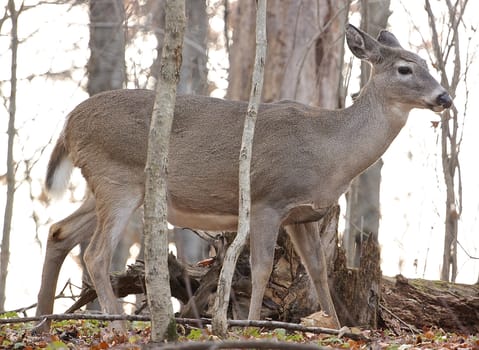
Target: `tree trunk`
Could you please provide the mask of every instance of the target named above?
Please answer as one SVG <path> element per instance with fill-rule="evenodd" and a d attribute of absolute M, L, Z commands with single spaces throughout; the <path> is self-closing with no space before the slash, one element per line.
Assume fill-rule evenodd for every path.
<path fill-rule="evenodd" d="M 181 67 L 183 40 L 186 21 L 184 0 L 166 0 L 166 19 L 164 43 L 162 52 L 161 65 L 149 134 L 147 159 L 145 168 L 146 176 L 144 211 L 145 225 L 144 229 L 145 237 L 145 279 L 147 290 L 147 297 L 152 320 L 151 340 L 156 343 L 165 340 L 175 340 L 177 336 L 171 299 L 168 268 L 168 245 L 167 198 L 166 181 L 169 141 L 175 106 L 177 85 Z"/>
<path fill-rule="evenodd" d="M 267 33 L 269 42 L 263 90 L 263 101 L 268 102 L 288 98 L 297 100 L 304 103 L 336 108 L 340 106 L 340 95 L 344 29 L 350 1 L 318 1 L 314 11 L 293 0 L 279 2 L 269 2 L 267 12 Z M 251 30 L 254 11 L 253 3 L 241 2 L 231 9 L 230 17 L 233 28 L 233 44 L 230 50 L 230 82 L 227 95 L 230 99 L 247 100 L 246 92 L 250 89 L 252 59 L 248 53 L 251 52 L 254 41 Z M 284 273 L 289 273 L 295 282 L 288 290 L 280 293 L 290 301 L 282 317 L 294 310 L 295 317 L 301 317 L 318 310 L 318 299 L 309 279 L 304 273 L 304 269 L 297 268 L 299 259 L 294 251 L 287 235 L 281 233 L 278 241 L 282 257 L 278 260 Z M 322 222 L 322 232 L 328 235 L 322 237 L 325 252 L 329 254 L 326 258 L 327 262 L 332 262 L 337 245 L 337 221 L 332 220 L 334 228 L 328 227 L 328 223 Z M 236 293 L 233 309 L 240 310 L 242 305 L 240 293 Z M 275 293 L 269 286 L 265 297 Z M 308 225 L 309 229 L 319 230 L 318 225 Z M 275 270 L 271 278 L 274 280 Z"/>
<path fill-rule="evenodd" d="M 328 108 L 336 108 L 342 105 L 340 98 L 340 91 L 342 79 L 343 45 L 344 29 L 349 7 L 349 0 L 333 1 L 321 0 L 316 3 L 317 7 L 313 11 L 308 7 L 303 6 L 301 2 L 290 0 L 284 0 L 279 4 L 275 2 L 268 4 L 267 14 L 268 38 L 269 43 L 263 90 L 263 102 L 269 102 L 284 99 L 294 99 L 300 102 Z M 254 43 L 254 34 L 250 29 L 254 24 L 254 6 L 248 2 L 241 2 L 231 9 L 230 15 L 233 32 L 233 43 L 230 49 L 230 59 L 229 84 L 227 94 L 228 99 L 247 100 L 250 89 L 253 60 L 248 55 Z"/>
<path fill-rule="evenodd" d="M 443 259 L 441 274 L 441 280 L 454 282 L 457 274 L 457 245 L 458 225 L 462 210 L 462 181 L 459 160 L 459 153 L 463 134 L 459 130 L 460 124 L 458 111 L 455 105 L 450 108 L 443 112 L 441 120 L 441 134 L 442 164 L 446 190 L 445 217 L 445 229 Z M 437 60 L 434 65 L 441 74 L 441 85 L 445 87 L 449 94 L 454 97 L 463 73 L 461 69 L 461 57 L 458 27 L 468 1 L 460 1 L 454 5 L 447 1 L 448 10 L 446 20 L 449 24 L 446 39 L 439 37 L 437 23 L 429 0 L 425 1 L 425 7 L 432 32 L 432 44 L 434 55 Z M 452 67 L 445 67 L 452 63 Z M 447 45 L 443 44 L 444 39 Z"/>
<path fill-rule="evenodd" d="M 183 51 L 183 59 L 178 87 L 178 94 L 194 94 L 207 95 L 207 55 L 206 44 L 208 29 L 208 20 L 206 10 L 206 1 L 186 0 L 186 11 L 187 23 L 186 27 Z"/>
<path fill-rule="evenodd" d="M 8 134 L 7 159 L 7 194 L 3 225 L 2 238 L 0 253 L 0 310 L 4 310 L 6 295 L 6 282 L 8 271 L 10 252 L 10 241 L 11 225 L 13 213 L 13 207 L 15 192 L 15 167 L 13 155 L 14 141 L 16 133 L 15 125 L 16 105 L 17 75 L 17 58 L 19 42 L 18 37 L 18 18 L 22 9 L 16 10 L 14 0 L 9 0 L 8 5 L 8 12 L 10 13 L 11 25 L 11 71 L 10 86 L 9 109 L 9 118 L 7 134 Z"/>
<path fill-rule="evenodd" d="M 471 285 L 414 279 L 409 280 L 398 274 L 395 279 L 384 277 L 382 281 L 382 291 L 380 317 L 380 325 L 399 334 L 403 331 L 410 332 L 416 328 L 420 330 L 424 327 L 434 327 L 449 332 L 454 332 L 460 334 L 477 334 L 479 330 L 479 285 Z"/>
<path fill-rule="evenodd" d="M 186 0 L 185 4 L 187 21 L 183 49 L 183 58 L 178 86 L 178 94 L 192 94 L 207 95 L 207 71 L 207 51 L 206 47 L 208 28 L 208 19 L 206 11 L 206 1 Z M 177 256 L 184 262 L 195 263 L 209 256 L 209 244 L 203 239 L 187 228 L 175 228 L 173 229 L 174 235 L 174 239 L 177 250 Z M 157 40 L 157 50 L 158 54 L 151 68 L 151 75 L 156 78 L 160 68 L 161 60 L 161 53 L 163 45 L 165 22 L 165 0 L 151 0 L 147 3 L 148 13 L 152 13 L 153 28 L 153 32 Z"/>
<path fill-rule="evenodd" d="M 231 100 L 240 100 L 247 101 L 251 90 L 251 81 L 254 62 L 254 58 L 251 54 L 255 44 L 255 32 L 251 29 L 255 27 L 255 7 L 254 2 L 250 1 L 232 3 L 229 16 L 233 34 L 233 42 L 229 51 L 229 74 L 228 87 L 226 97 Z M 268 37 L 271 29 L 269 22 L 269 7 L 267 13 L 267 25 L 268 29 L 267 33 Z M 264 87 L 266 83 L 266 73 L 267 67 L 265 67 L 265 76 Z M 270 50 L 265 58 L 269 61 Z M 264 91 L 262 94 L 264 101 Z"/>
<path fill-rule="evenodd" d="M 89 2 L 90 16 L 90 39 L 89 43 L 90 53 L 90 57 L 87 65 L 88 79 L 87 90 L 90 96 L 106 90 L 119 89 L 124 87 L 125 77 L 125 34 L 124 30 L 125 14 L 124 6 L 122 0 L 92 0 Z"/>
<path fill-rule="evenodd" d="M 251 195 L 251 183 L 250 179 L 252 152 L 254 133 L 256 121 L 260 104 L 264 78 L 264 71 L 267 47 L 266 28 L 266 0 L 258 0 L 256 8 L 256 22 L 255 26 L 256 30 L 255 60 L 252 78 L 252 84 L 247 112 L 244 123 L 241 146 L 239 153 L 239 201 L 238 224 L 238 232 L 233 242 L 228 249 L 225 256 L 222 269 L 219 277 L 217 293 L 215 304 L 215 315 L 212 323 L 214 332 L 222 336 L 226 336 L 227 328 L 227 311 L 229 304 L 232 280 L 238 258 L 243 249 L 249 236 L 250 230 Z"/>
<path fill-rule="evenodd" d="M 347 216 L 346 229 L 343 238 L 343 244 L 346 254 L 348 267 L 359 267 L 360 262 L 362 242 L 367 240 L 372 235 L 374 242 L 378 243 L 378 234 L 380 214 L 380 193 L 381 171 L 383 163 L 381 159 L 379 160 L 353 181 L 347 196 Z M 376 37 L 382 29 L 386 28 L 390 12 L 390 0 L 378 1 L 368 0 L 364 0 L 360 3 L 361 23 L 361 29 L 365 31 L 374 37 Z M 370 65 L 365 62 L 361 62 L 361 88 L 365 85 L 369 79 L 370 73 Z"/>

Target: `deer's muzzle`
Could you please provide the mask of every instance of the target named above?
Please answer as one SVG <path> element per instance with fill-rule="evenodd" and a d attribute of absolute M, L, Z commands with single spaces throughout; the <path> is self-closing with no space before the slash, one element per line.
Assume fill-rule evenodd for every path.
<path fill-rule="evenodd" d="M 451 107 L 453 101 L 449 94 L 446 91 L 438 96 L 436 100 L 437 104 L 441 106 L 446 109 Z"/>

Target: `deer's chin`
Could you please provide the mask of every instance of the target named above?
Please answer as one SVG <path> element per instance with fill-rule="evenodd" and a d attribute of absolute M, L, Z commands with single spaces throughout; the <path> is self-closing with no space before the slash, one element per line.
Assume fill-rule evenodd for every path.
<path fill-rule="evenodd" d="M 440 105 L 432 105 L 429 107 L 432 111 L 437 112 L 441 112 L 445 110 L 446 108 Z"/>
<path fill-rule="evenodd" d="M 426 108 L 438 113 L 439 112 L 441 112 L 445 110 L 445 108 L 444 106 L 433 103 L 431 103 L 427 101 L 423 101 L 424 104 L 423 104 L 422 108 Z"/>

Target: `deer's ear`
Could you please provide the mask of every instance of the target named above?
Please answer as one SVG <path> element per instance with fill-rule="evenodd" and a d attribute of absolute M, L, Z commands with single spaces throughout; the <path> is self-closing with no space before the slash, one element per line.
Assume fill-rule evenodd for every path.
<path fill-rule="evenodd" d="M 347 25 L 346 32 L 346 38 L 348 46 L 353 54 L 357 57 L 368 61 L 372 63 L 377 63 L 381 61 L 381 55 L 380 48 L 381 44 L 369 35 L 350 24 Z"/>
<path fill-rule="evenodd" d="M 377 40 L 377 41 L 386 46 L 400 48 L 402 48 L 399 42 L 395 36 L 391 33 L 389 31 L 383 30 L 379 33 Z"/>

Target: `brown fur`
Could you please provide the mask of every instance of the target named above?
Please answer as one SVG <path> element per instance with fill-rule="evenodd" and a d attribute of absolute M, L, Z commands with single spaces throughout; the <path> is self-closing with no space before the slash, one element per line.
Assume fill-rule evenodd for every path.
<path fill-rule="evenodd" d="M 290 101 L 260 105 L 254 138 L 251 178 L 252 209 L 250 242 L 253 287 L 249 318 L 257 320 L 265 287 L 272 269 L 274 247 L 280 225 L 285 225 L 320 295 L 321 306 L 337 320 L 329 297 L 322 246 L 318 236 L 296 229 L 292 223 L 315 221 L 331 206 L 346 189 L 352 179 L 372 164 L 380 157 L 403 127 L 412 108 L 431 108 L 438 111 L 450 106 L 452 102 L 446 91 L 433 79 L 418 56 L 401 48 L 392 33 L 383 32 L 377 40 L 349 25 L 346 32 L 349 46 L 355 55 L 372 62 L 373 72 L 370 81 L 352 106 L 342 110 L 325 110 Z M 108 277 L 108 268 L 113 250 L 130 216 L 142 204 L 144 193 L 144 172 L 150 119 L 155 93 L 145 90 L 117 90 L 96 95 L 77 106 L 70 114 L 52 157 L 47 180 L 51 179 L 65 148 L 74 165 L 80 168 L 95 197 L 98 224 L 85 255 L 85 260 L 104 312 L 120 313 Z M 168 219 L 174 225 L 205 230 L 235 230 L 237 225 L 238 197 L 238 159 L 243 123 L 248 103 L 200 96 L 178 96 L 170 142 L 168 186 Z M 398 68 L 410 68 L 410 74 L 401 73 Z"/>

